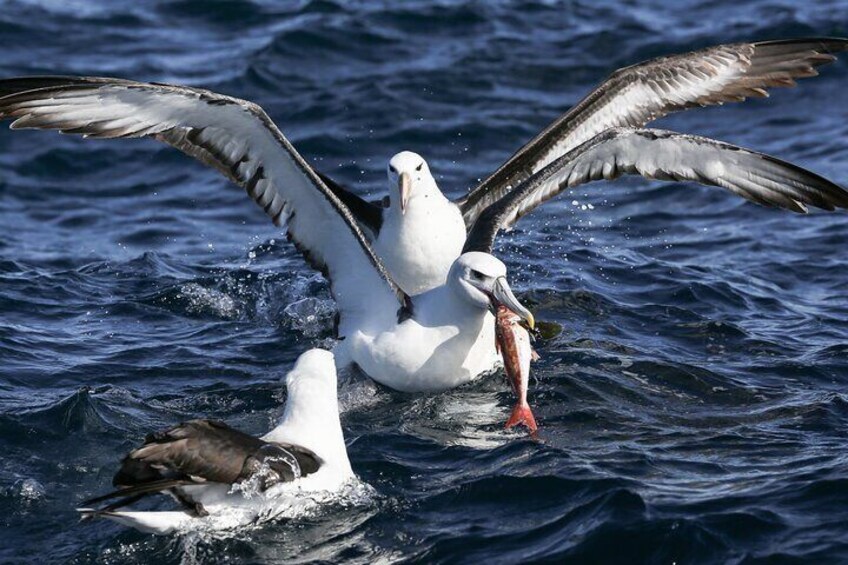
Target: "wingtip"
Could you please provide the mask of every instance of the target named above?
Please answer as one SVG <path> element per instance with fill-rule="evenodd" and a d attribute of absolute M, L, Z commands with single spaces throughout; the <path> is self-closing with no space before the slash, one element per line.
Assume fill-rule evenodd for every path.
<path fill-rule="evenodd" d="M 813 45 L 817 44 L 823 48 L 818 51 L 825 53 L 841 52 L 848 50 L 848 38 L 835 36 L 821 36 L 819 37 L 806 37 L 770 40 L 755 42 L 754 45 L 758 47 L 762 46 L 789 45 L 799 45 L 806 44 Z"/>
<path fill-rule="evenodd" d="M 96 509 L 87 507 L 83 507 L 74 509 L 80 514 L 79 519 L 80 523 L 84 522 L 89 521 L 98 516 L 100 512 Z"/>
<path fill-rule="evenodd" d="M 793 199 L 800 209 L 788 208 L 792 211 L 805 214 L 809 213 L 808 207 L 812 206 L 827 211 L 833 211 L 837 209 L 848 209 L 848 190 L 844 187 L 819 174 L 787 161 L 765 154 L 760 154 L 761 158 L 768 162 L 795 173 L 795 180 L 802 182 L 806 187 L 809 195 L 816 195 L 816 198 L 805 199 L 803 202 Z"/>
<path fill-rule="evenodd" d="M 822 44 L 827 46 L 827 48 L 823 54 L 830 54 L 836 52 L 848 51 L 848 38 L 838 37 L 827 37 L 821 39 Z M 832 58 L 836 60 L 836 57 Z"/>
<path fill-rule="evenodd" d="M 800 214 L 807 214 L 809 213 L 809 209 L 807 205 L 802 202 L 796 200 L 794 202 L 796 206 L 797 207 L 791 210 L 793 211 Z"/>

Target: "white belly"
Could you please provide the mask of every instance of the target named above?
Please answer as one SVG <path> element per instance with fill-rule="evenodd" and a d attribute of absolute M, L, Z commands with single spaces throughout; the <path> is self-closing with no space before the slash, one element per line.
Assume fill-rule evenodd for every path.
<path fill-rule="evenodd" d="M 496 353 L 493 316 L 487 313 L 481 327 L 460 331 L 457 327 L 423 328 L 413 321 L 406 322 L 394 330 L 371 336 L 358 332 L 348 338 L 344 342 L 353 361 L 371 378 L 383 385 L 404 392 L 437 392 L 451 389 L 471 381 L 497 367 L 501 357 Z"/>
<path fill-rule="evenodd" d="M 465 225 L 459 209 L 446 199 L 443 203 L 410 206 L 405 215 L 401 215 L 395 211 L 389 212 L 373 247 L 396 283 L 409 295 L 415 295 L 443 284 L 453 262 L 461 253 L 466 237 Z"/>
<path fill-rule="evenodd" d="M 213 531 L 228 530 L 283 517 L 294 518 L 312 511 L 321 504 L 330 502 L 339 497 L 339 491 L 356 484 L 356 479 L 343 469 L 327 468 L 294 482 L 279 484 L 264 492 L 250 491 L 250 485 L 235 485 L 212 484 L 184 487 L 180 489 L 202 504 L 209 515 L 201 518 L 193 517 L 183 511 L 116 511 L 103 516 L 119 523 L 145 532 L 161 534 L 192 531 Z"/>

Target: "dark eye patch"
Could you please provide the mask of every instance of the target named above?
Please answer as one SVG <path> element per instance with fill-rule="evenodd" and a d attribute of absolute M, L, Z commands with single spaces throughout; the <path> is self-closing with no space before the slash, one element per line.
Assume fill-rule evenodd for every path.
<path fill-rule="evenodd" d="M 397 169 L 396 171 L 395 167 L 390 165 L 389 168 L 392 173 L 397 173 Z"/>
<path fill-rule="evenodd" d="M 473 278 L 478 279 L 476 280 L 481 280 L 485 278 L 484 274 L 476 270 L 472 269 L 470 272 Z"/>
<path fill-rule="evenodd" d="M 421 171 L 423 166 L 423 162 L 416 167 L 416 171 Z"/>

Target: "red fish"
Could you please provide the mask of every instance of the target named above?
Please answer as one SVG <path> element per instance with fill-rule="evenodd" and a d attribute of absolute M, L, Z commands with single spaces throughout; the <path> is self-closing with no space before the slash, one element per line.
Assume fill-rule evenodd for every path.
<path fill-rule="evenodd" d="M 508 429 L 519 424 L 524 424 L 534 436 L 538 428 L 533 414 L 527 400 L 527 392 L 530 370 L 530 362 L 539 358 L 532 348 L 529 333 L 525 327 L 520 323 L 521 317 L 505 306 L 500 304 L 496 312 L 496 347 L 503 357 L 506 372 L 517 399 L 514 407 L 505 427 Z"/>

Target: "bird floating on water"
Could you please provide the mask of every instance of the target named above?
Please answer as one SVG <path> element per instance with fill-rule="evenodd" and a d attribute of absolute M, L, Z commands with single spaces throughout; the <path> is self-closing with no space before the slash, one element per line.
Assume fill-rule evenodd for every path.
<path fill-rule="evenodd" d="M 332 352 L 314 348 L 302 354 L 286 378 L 288 394 L 284 414 L 278 426 L 259 439 L 214 420 L 194 420 L 148 435 L 143 445 L 127 454 L 112 482 L 119 490 L 83 502 L 88 506 L 111 501 L 101 508 L 79 508 L 84 518 L 103 517 L 143 531 L 161 534 L 198 528 L 224 529 L 271 519 L 290 508 L 330 496 L 354 478 L 347 453 L 338 413 L 336 368 Z M 178 511 L 128 511 L 120 509 L 158 492 L 171 494 L 183 508 Z"/>
<path fill-rule="evenodd" d="M 686 180 L 723 187 L 749 200 L 803 213 L 808 205 L 830 210 L 848 207 L 848 193 L 829 180 L 779 159 L 711 139 L 642 127 L 649 122 L 674 111 L 767 95 L 766 88 L 795 85 L 795 79 L 817 75 L 816 67 L 834 60 L 833 53 L 848 49 L 848 39 L 817 38 L 722 45 L 682 55 L 660 58 L 615 72 L 608 80 L 527 144 L 481 184 L 454 203 L 443 196 L 423 159 L 411 152 L 398 153 L 389 163 L 390 197 L 387 208 L 367 202 L 316 170 L 298 153 L 259 105 L 197 88 L 94 77 L 27 77 L 0 81 L 0 118 L 13 118 L 12 128 L 54 129 L 96 138 L 150 137 L 173 146 L 215 168 L 244 189 L 288 235 L 310 264 L 325 273 L 339 309 L 337 357 L 341 364 L 355 363 L 378 382 L 403 391 L 435 391 L 457 386 L 490 370 L 497 364 L 492 310 L 503 303 L 532 325 L 532 316 L 515 298 L 506 282 L 504 265 L 491 255 L 496 234 L 543 202 L 576 185 L 629 173 L 667 180 Z"/>
<path fill-rule="evenodd" d="M 413 295 L 443 283 L 453 261 L 462 251 L 468 234 L 483 213 L 512 190 L 536 181 L 544 168 L 561 182 L 558 186 L 535 184 L 537 192 L 529 192 L 520 215 L 530 212 L 541 203 L 567 189 L 591 181 L 614 178 L 622 174 L 638 174 L 650 179 L 689 181 L 722 187 L 758 204 L 804 212 L 806 204 L 831 210 L 847 204 L 842 191 L 818 176 L 768 156 L 749 151 L 741 161 L 734 158 L 734 147 L 708 139 L 661 132 L 655 140 L 651 132 L 638 129 L 657 119 L 677 111 L 768 96 L 767 88 L 794 86 L 796 79 L 817 76 L 817 67 L 835 61 L 835 54 L 848 49 L 848 38 L 813 38 L 719 45 L 683 54 L 662 57 L 618 70 L 562 116 L 556 119 L 469 193 L 452 202 L 441 193 L 424 159 L 413 152 L 395 154 L 388 166 L 390 195 L 388 208 L 356 201 L 357 219 L 376 233 L 375 248 L 399 287 Z M 568 176 L 555 173 L 566 166 L 572 170 Z M 345 189 L 333 187 L 340 194 Z"/>

